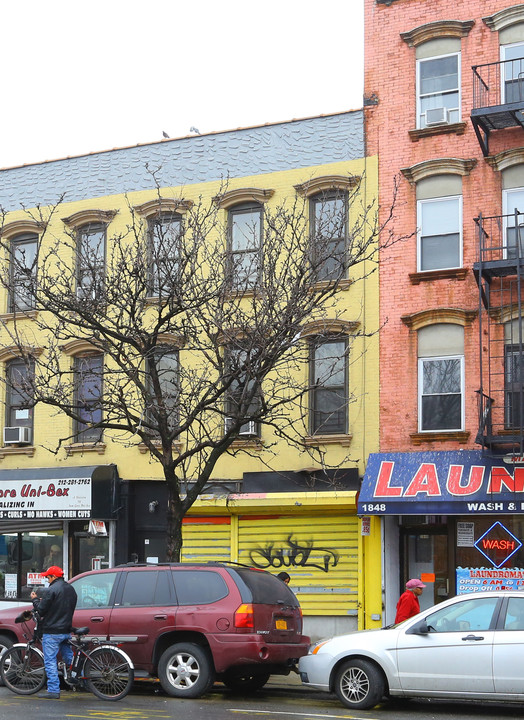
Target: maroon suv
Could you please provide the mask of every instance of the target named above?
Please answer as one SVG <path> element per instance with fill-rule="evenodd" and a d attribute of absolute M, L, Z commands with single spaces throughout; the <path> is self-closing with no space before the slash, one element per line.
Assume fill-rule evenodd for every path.
<path fill-rule="evenodd" d="M 189 564 L 129 565 L 84 573 L 71 580 L 79 598 L 73 621 L 77 627 L 88 625 L 91 637 L 118 642 L 135 663 L 135 677 L 158 677 L 165 691 L 170 695 L 190 698 L 201 697 L 218 679 L 234 690 L 253 690 L 262 687 L 272 674 L 288 674 L 299 658 L 307 653 L 310 640 L 302 632 L 302 616 L 298 601 L 286 584 L 269 573 L 244 566 L 217 563 Z M 13 621 L 22 608 L 0 610 L 0 646 L 23 640 L 21 627 Z"/>

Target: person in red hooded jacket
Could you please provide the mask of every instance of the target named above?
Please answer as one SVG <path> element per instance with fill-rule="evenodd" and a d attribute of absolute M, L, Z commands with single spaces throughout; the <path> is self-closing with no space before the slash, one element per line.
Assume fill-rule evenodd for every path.
<path fill-rule="evenodd" d="M 406 584 L 406 591 L 401 595 L 396 607 L 396 612 L 395 623 L 401 622 L 412 617 L 420 612 L 420 607 L 418 598 L 422 593 L 425 586 L 420 579 L 414 579 L 410 579 Z"/>

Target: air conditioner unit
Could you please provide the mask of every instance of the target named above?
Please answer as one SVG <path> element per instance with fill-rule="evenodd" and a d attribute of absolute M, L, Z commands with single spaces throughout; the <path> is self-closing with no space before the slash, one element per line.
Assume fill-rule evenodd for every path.
<path fill-rule="evenodd" d="M 76 289 L 76 296 L 78 300 L 95 300 L 95 288 L 91 285 L 78 285 Z"/>
<path fill-rule="evenodd" d="M 429 127 L 446 124 L 450 123 L 449 122 L 449 113 L 448 109 L 443 107 L 431 109 L 426 110 L 425 114 L 426 122 L 426 126 Z"/>
<path fill-rule="evenodd" d="M 4 427 L 3 436 L 4 445 L 17 444 L 31 444 L 31 428 L 27 427 L 18 427 Z"/>

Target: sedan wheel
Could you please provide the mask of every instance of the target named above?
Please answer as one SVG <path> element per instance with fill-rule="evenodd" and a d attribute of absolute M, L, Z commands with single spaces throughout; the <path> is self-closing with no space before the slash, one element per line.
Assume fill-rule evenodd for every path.
<path fill-rule="evenodd" d="M 365 660 L 356 659 L 345 662 L 337 671 L 334 688 L 337 696 L 346 707 L 357 709 L 370 709 L 380 702 L 384 694 L 385 688 L 385 682 L 382 673 L 374 664 Z"/>
<path fill-rule="evenodd" d="M 166 650 L 160 658 L 158 669 L 158 677 L 165 692 L 174 697 L 197 698 L 205 694 L 212 687 L 214 680 L 214 670 L 212 661 L 206 649 L 194 643 L 177 643 Z"/>

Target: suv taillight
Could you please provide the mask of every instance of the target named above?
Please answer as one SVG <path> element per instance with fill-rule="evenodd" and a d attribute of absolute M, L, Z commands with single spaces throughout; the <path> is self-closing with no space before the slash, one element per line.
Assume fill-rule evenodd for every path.
<path fill-rule="evenodd" d="M 254 612 L 252 604 L 241 604 L 237 609 L 235 613 L 234 626 L 237 628 L 254 628 Z"/>

